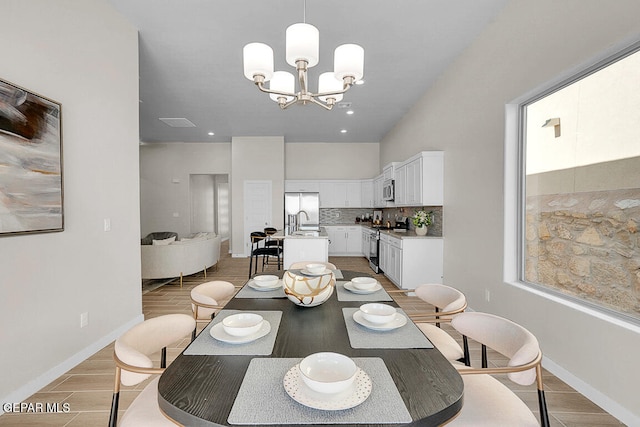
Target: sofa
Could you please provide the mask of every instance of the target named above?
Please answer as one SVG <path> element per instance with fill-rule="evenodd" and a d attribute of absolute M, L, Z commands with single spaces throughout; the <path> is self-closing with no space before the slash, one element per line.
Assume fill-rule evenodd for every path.
<path fill-rule="evenodd" d="M 180 277 L 180 286 L 182 287 L 182 276 L 193 274 L 203 270 L 206 278 L 206 269 L 217 264 L 220 258 L 221 237 L 213 233 L 197 233 L 185 238 L 179 239 L 177 234 L 172 232 L 158 232 L 150 234 L 141 240 L 141 257 L 142 279 L 160 279 Z"/>

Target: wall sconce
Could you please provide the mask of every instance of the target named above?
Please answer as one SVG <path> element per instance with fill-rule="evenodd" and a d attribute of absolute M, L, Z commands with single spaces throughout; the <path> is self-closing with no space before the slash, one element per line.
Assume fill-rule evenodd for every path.
<path fill-rule="evenodd" d="M 542 126 L 543 128 L 548 127 L 552 127 L 554 128 L 555 136 L 556 138 L 560 136 L 561 134 L 560 122 L 560 118 L 551 118 L 546 121 Z"/>

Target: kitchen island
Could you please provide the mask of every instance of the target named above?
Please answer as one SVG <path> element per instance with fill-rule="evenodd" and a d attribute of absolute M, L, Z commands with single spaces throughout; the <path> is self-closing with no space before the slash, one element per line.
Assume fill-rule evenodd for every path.
<path fill-rule="evenodd" d="M 283 239 L 283 269 L 288 269 L 292 263 L 303 261 L 315 261 L 328 262 L 328 248 L 329 242 L 328 235 L 324 227 L 319 227 L 319 231 L 313 230 L 301 230 L 290 233 L 286 229 L 277 232 L 273 237 Z"/>

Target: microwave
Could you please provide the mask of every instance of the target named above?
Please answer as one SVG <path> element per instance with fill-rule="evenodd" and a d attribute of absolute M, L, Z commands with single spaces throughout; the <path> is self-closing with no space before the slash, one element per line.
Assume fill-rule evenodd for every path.
<path fill-rule="evenodd" d="M 394 199 L 394 180 L 392 179 L 388 179 L 383 182 L 383 200 L 388 201 L 393 201 Z"/>

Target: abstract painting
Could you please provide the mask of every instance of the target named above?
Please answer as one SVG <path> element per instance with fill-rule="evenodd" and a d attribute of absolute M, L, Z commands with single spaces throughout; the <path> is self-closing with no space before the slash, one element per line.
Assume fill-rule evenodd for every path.
<path fill-rule="evenodd" d="M 61 104 L 0 79 L 0 237 L 26 233 L 39 233 L 60 231 L 64 230 L 63 211 L 62 146 L 61 135 Z"/>

